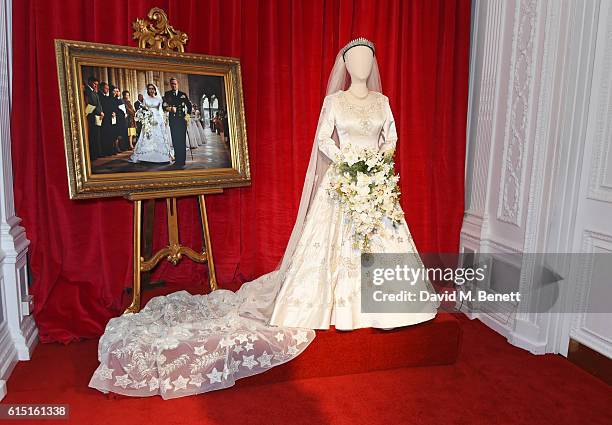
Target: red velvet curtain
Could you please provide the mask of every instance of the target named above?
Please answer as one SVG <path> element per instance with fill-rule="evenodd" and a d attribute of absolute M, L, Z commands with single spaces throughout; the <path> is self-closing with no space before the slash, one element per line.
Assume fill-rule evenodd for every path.
<path fill-rule="evenodd" d="M 242 68 L 246 120 L 253 185 L 208 197 L 209 217 L 218 277 L 222 287 L 232 288 L 274 268 L 283 252 L 294 221 L 314 133 L 328 77 L 338 49 L 355 36 L 365 36 L 375 42 L 384 91 L 388 96 L 397 122 L 399 137 L 397 167 L 401 177 L 402 205 L 419 250 L 429 252 L 449 252 L 457 250 L 463 211 L 465 133 L 467 104 L 470 0 L 355 1 L 343 0 L 208 0 L 22 0 L 13 2 L 14 73 L 12 114 L 14 177 L 16 209 L 31 241 L 29 254 L 36 319 L 42 342 L 71 340 L 101 335 L 108 318 L 121 313 L 122 291 L 131 284 L 132 204 L 120 198 L 83 201 L 69 200 L 53 39 L 59 38 L 133 46 L 131 22 L 146 15 L 150 7 L 159 6 L 168 12 L 171 24 L 189 35 L 188 52 L 240 57 Z M 205 267 L 185 260 L 177 267 L 161 264 L 155 275 L 176 283 L 206 281 Z M 181 239 L 195 247 L 201 240 L 194 200 L 179 200 Z M 164 241 L 165 229 L 155 235 L 158 247 Z M 158 204 L 158 222 L 163 229 L 162 210 Z"/>

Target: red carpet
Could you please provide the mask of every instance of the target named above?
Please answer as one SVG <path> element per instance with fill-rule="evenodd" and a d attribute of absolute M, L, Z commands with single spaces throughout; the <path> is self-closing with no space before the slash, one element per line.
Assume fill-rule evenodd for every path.
<path fill-rule="evenodd" d="M 65 403 L 71 406 L 71 420 L 60 423 L 91 424 L 322 424 L 455 424 L 612 424 L 612 414 L 609 408 L 612 397 L 611 388 L 557 355 L 535 356 L 511 346 L 501 337 L 480 323 L 458 316 L 463 336 L 462 346 L 457 362 L 452 365 L 412 367 L 358 374 L 297 380 L 256 386 L 250 379 L 239 381 L 235 387 L 198 396 L 162 401 L 159 397 L 138 399 L 111 399 L 87 386 L 91 374 L 97 365 L 96 356 L 97 341 L 87 341 L 68 345 L 50 344 L 39 345 L 31 361 L 19 363 L 8 382 L 8 394 L 1 403 Z M 352 346 L 350 357 L 356 359 L 361 355 L 366 366 L 372 360 L 368 356 L 373 346 Z M 339 351 L 320 361 L 322 370 L 333 364 L 342 368 L 344 354 Z M 405 348 L 396 352 L 397 358 L 408 353 Z M 265 375 L 273 378 L 271 371 L 256 378 L 264 382 Z M 14 423 L 37 423 L 33 421 L 14 421 Z"/>

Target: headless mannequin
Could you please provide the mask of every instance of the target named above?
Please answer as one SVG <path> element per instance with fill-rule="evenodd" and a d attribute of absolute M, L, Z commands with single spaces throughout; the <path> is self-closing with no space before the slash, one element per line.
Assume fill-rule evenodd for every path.
<path fill-rule="evenodd" d="M 373 64 L 373 52 L 368 46 L 357 46 L 348 50 L 345 55 L 345 64 L 347 71 L 351 77 L 351 82 L 350 87 L 346 91 L 352 99 L 351 102 L 358 105 L 364 105 L 368 103 L 370 98 L 370 92 L 367 86 L 367 80 L 372 70 Z M 382 330 L 391 330 L 395 328 L 378 328 Z"/>
<path fill-rule="evenodd" d="M 344 57 L 347 71 L 351 77 L 351 82 L 350 87 L 346 91 L 351 97 L 354 104 L 364 104 L 368 103 L 370 93 L 366 83 L 369 76 L 372 70 L 373 62 L 373 52 L 368 46 L 355 46 L 347 51 Z"/>

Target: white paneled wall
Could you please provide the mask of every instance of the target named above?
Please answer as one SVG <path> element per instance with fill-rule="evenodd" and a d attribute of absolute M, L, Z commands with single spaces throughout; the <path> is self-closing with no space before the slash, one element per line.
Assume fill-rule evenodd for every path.
<path fill-rule="evenodd" d="M 27 262 L 26 254 L 29 242 L 14 209 L 10 129 L 11 91 L 11 0 L 0 0 L 0 7 L 0 295 L 2 306 L 0 310 L 0 398 L 4 397 L 7 390 L 6 381 L 18 360 L 28 360 L 37 340 L 37 331 L 33 317 L 30 313 L 31 301 L 28 291 Z"/>
<path fill-rule="evenodd" d="M 612 0 L 473 0 L 469 118 L 466 178 L 467 207 L 461 237 L 461 247 L 464 252 L 529 253 L 612 252 L 612 146 L 612 8 Z M 552 311 L 538 314 L 532 306 L 539 301 L 532 296 L 533 270 L 527 262 L 520 263 L 515 285 L 523 297 L 512 314 L 503 316 L 465 310 L 505 336 L 512 343 L 536 353 L 553 352 L 566 354 L 570 336 L 612 358 L 612 316 L 604 314 L 584 314 L 590 308 L 588 295 L 596 289 L 581 287 L 575 268 L 569 261 L 551 265 L 563 278 L 559 302 Z M 612 311 L 612 285 L 597 296 L 598 311 Z M 607 299 L 608 306 L 601 306 L 601 299 Z"/>

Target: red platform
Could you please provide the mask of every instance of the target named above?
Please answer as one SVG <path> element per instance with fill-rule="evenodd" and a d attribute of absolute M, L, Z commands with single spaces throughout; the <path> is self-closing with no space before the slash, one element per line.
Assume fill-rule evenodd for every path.
<path fill-rule="evenodd" d="M 446 365 L 455 363 L 458 357 L 462 338 L 460 323 L 452 314 L 440 313 L 433 320 L 413 326 L 386 331 L 368 328 L 351 331 L 337 331 L 333 329 L 317 332 L 317 336 L 307 349 L 299 356 L 291 361 L 261 374 L 239 380 L 236 385 L 247 385 L 286 381 L 309 378 L 353 374 L 404 367 Z"/>

